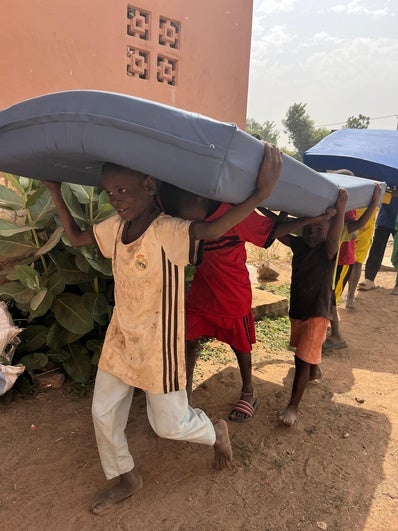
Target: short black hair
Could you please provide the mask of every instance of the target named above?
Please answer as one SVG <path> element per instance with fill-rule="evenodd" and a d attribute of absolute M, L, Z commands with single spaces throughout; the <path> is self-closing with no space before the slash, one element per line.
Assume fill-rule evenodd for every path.
<path fill-rule="evenodd" d="M 126 171 L 135 173 L 143 177 L 143 178 L 148 177 L 148 175 L 144 173 L 134 169 L 126 167 L 123 166 L 112 162 L 104 162 L 102 168 L 102 174 L 105 172 L 110 171 L 119 172 L 121 173 Z"/>

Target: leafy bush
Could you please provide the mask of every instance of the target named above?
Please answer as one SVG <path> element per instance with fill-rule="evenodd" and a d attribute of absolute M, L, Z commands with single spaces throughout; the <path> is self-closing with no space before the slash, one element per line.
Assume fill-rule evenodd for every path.
<path fill-rule="evenodd" d="M 86 382 L 92 375 L 94 366 L 97 362 L 113 305 L 113 280 L 110 260 L 104 259 L 94 246 L 77 249 L 71 247 L 58 222 L 50 194 L 41 182 L 21 177 L 6 175 L 10 188 L 0 184 L 0 208 L 10 215 L 0 218 L 0 299 L 8 302 L 14 320 L 25 330 L 21 335 L 22 341 L 14 356 L 14 362 L 24 364 L 30 376 L 35 371 L 48 369 L 57 364 L 76 382 Z M 91 187 L 62 183 L 62 194 L 75 220 L 82 229 L 109 217 L 113 212 L 106 193 Z"/>

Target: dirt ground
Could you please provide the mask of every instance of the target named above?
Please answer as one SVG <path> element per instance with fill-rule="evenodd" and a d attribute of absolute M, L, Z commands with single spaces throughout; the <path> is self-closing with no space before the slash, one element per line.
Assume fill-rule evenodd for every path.
<path fill-rule="evenodd" d="M 39 530 L 75 531 L 98 530 L 128 531 L 249 530 L 397 530 L 398 526 L 398 362 L 397 342 L 398 298 L 390 295 L 396 275 L 391 271 L 381 271 L 377 277 L 378 290 L 359 292 L 355 311 L 340 306 L 341 326 L 348 343 L 347 349 L 332 352 L 322 360 L 324 379 L 306 389 L 297 423 L 291 429 L 280 425 L 277 414 L 288 401 L 294 371 L 292 352 L 286 349 L 271 352 L 265 344 L 256 343 L 254 350 L 254 376 L 260 407 L 251 422 L 243 424 L 229 423 L 235 461 L 229 470 L 218 472 L 211 468 L 212 450 L 207 447 L 159 439 L 151 430 L 146 417 L 144 394 L 136 396 L 127 429 L 131 450 L 144 481 L 144 488 L 131 498 L 99 516 L 92 515 L 87 508 L 92 494 L 107 485 L 98 458 L 90 414 L 91 393 L 78 400 L 71 397 L 67 387 L 39 392 L 33 397 L 16 397 L 10 405 L 0 407 L 0 440 L 1 456 L 0 479 L 0 527 L 6 531 Z M 222 355 L 200 363 L 194 395 L 195 405 L 204 408 L 213 419 L 227 417 L 239 393 L 239 373 L 231 355 Z M 279 258 L 277 267 L 281 275 L 275 284 L 287 284 L 290 275 L 289 260 Z"/>

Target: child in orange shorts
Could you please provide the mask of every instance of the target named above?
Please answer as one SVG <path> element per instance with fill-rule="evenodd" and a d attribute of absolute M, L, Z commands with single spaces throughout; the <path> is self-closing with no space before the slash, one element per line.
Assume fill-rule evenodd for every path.
<path fill-rule="evenodd" d="M 287 426 L 293 425 L 297 417 L 298 406 L 308 382 L 321 376 L 319 365 L 321 361 L 322 345 L 325 340 L 328 326 L 332 315 L 332 283 L 340 237 L 344 224 L 344 215 L 347 198 L 347 191 L 341 188 L 334 208 L 329 208 L 319 222 L 313 223 L 304 227 L 302 238 L 289 235 L 278 239 L 291 248 L 293 253 L 289 316 L 291 321 L 291 334 L 290 343 L 295 349 L 295 374 L 290 401 L 286 409 L 280 416 L 280 420 Z"/>

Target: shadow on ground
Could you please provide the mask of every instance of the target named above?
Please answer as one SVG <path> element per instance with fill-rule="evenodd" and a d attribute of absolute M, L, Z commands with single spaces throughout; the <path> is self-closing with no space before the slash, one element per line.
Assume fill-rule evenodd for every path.
<path fill-rule="evenodd" d="M 383 478 L 383 461 L 391 429 L 388 417 L 365 408 L 335 403 L 327 385 L 311 385 L 306 392 L 297 424 L 291 429 L 280 426 L 277 413 L 288 399 L 292 374 L 290 369 L 283 387 L 256 377 L 255 383 L 261 405 L 251 422 L 243 424 L 229 423 L 235 458 L 231 468 L 220 473 L 211 468 L 212 450 L 208 447 L 159 439 L 152 431 L 147 421 L 144 395 L 138 395 L 134 401 L 127 429 L 131 451 L 144 481 L 144 488 L 131 499 L 98 517 L 89 513 L 87 507 L 92 493 L 106 485 L 98 460 L 90 413 L 91 396 L 75 402 L 59 391 L 53 390 L 32 399 L 17 398 L 10 406 L 0 408 L 0 443 L 2 450 L 1 499 L 0 508 L 7 530 L 56 529 L 60 531 L 103 530 L 175 531 L 202 530 L 269 530 L 317 529 L 317 522 L 325 522 L 331 530 L 363 529 L 376 488 Z M 195 405 L 203 407 L 212 419 L 227 417 L 236 397 L 238 370 L 227 368 L 209 379 L 194 392 Z"/>

